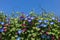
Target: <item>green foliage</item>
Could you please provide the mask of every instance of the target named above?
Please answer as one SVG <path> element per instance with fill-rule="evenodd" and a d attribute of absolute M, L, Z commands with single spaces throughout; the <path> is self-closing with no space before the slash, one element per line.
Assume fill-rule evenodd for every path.
<path fill-rule="evenodd" d="M 0 28 L 2 28 L 2 26 L 4 31 L 2 31 L 2 32 L 0 31 L 2 36 L 2 40 L 16 40 L 17 39 L 17 37 L 20 37 L 20 40 L 52 40 L 53 39 L 52 37 L 53 37 L 52 35 L 54 35 L 54 37 L 56 37 L 56 38 L 54 38 L 55 40 L 58 40 L 60 36 L 60 22 L 58 22 L 59 19 L 58 18 L 56 18 L 56 16 L 54 16 L 54 14 L 51 13 L 51 14 L 48 13 L 48 14 L 44 13 L 41 15 L 40 16 L 37 16 L 37 15 L 36 16 L 34 12 L 31 12 L 28 17 L 26 17 L 27 16 L 19 12 L 16 12 L 17 14 L 16 15 L 18 15 L 17 17 L 14 16 L 14 14 L 12 14 L 12 16 L 10 18 L 3 14 L 3 13 L 0 13 L 0 22 L 4 22 L 4 25 L 1 24 L 1 23 L 0 23 Z M 44 23 L 44 20 L 48 20 L 48 22 L 47 23 Z M 46 37 L 43 38 L 43 37 L 41 37 L 42 35 L 46 35 Z M 18 33 L 18 31 L 20 32 L 19 30 L 22 30 L 22 32 L 21 33 Z M 51 22 L 54 22 L 54 24 L 50 24 Z M 6 18 L 9 18 L 9 20 L 7 21 Z M 50 35 L 49 37 L 51 38 L 47 38 L 48 35 Z M 39 22 L 39 20 L 42 20 L 42 22 Z M 44 26 L 45 24 L 47 24 L 47 26 Z M 31 19 L 31 17 L 34 17 L 34 19 L 33 18 Z M 54 17 L 55 18 L 54 20 L 52 19 Z M 41 26 L 41 24 L 44 24 L 44 25 Z M 27 18 L 27 20 L 24 19 Z M 30 18 L 28 18 L 29 16 Z M 39 26 L 38 28 L 37 26 Z M 30 20 L 32 20 L 30 21 Z M 15 17 L 15 18 L 14 18 Z M 1 30 L 1 29 L 0 29 Z"/>

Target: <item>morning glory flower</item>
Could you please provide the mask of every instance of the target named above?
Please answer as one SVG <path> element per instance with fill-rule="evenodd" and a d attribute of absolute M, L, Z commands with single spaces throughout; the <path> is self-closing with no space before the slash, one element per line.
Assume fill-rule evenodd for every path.
<path fill-rule="evenodd" d="M 31 22 L 31 20 L 28 20 L 28 22 Z"/>
<path fill-rule="evenodd" d="M 60 22 L 60 20 L 57 21 Z"/>
<path fill-rule="evenodd" d="M 21 34 L 22 32 L 22 30 L 18 30 L 18 34 Z"/>
<path fill-rule="evenodd" d="M 28 15 L 27 13 L 26 17 L 30 16 Z"/>
<path fill-rule="evenodd" d="M 39 26 L 46 27 L 48 26 L 46 24 L 42 24 Z"/>
<path fill-rule="evenodd" d="M 32 21 L 34 18 L 35 17 L 31 17 Z"/>
<path fill-rule="evenodd" d="M 47 23 L 48 21 L 49 20 L 44 20 L 44 23 Z"/>
<path fill-rule="evenodd" d="M 6 18 L 7 23 L 10 19 L 11 18 Z"/>
<path fill-rule="evenodd" d="M 6 23 L 10 24 L 10 18 L 6 18 L 7 23 L 6 21 Z"/>
<path fill-rule="evenodd" d="M 39 24 L 35 27 L 40 28 L 41 28 L 40 24 Z"/>
<path fill-rule="evenodd" d="M 52 17 L 52 20 L 56 20 L 56 18 L 54 17 Z"/>
<path fill-rule="evenodd" d="M 20 36 L 19 38 L 18 36 L 16 40 L 20 40 Z"/>
<path fill-rule="evenodd" d="M 37 21 L 41 23 L 42 21 L 43 20 L 39 20 Z"/>
<path fill-rule="evenodd" d="M 55 23 L 53 22 L 49 23 L 52 25 Z"/>
<path fill-rule="evenodd" d="M 37 26 L 38 27 L 36 28 L 47 27 L 47 24 L 41 24 Z"/>
<path fill-rule="evenodd" d="M 24 17 L 22 16 L 19 18 L 22 20 L 24 20 Z"/>
<path fill-rule="evenodd" d="M 5 31 L 2 29 L 4 28 L 0 29 L 0 33 L 1 32 Z"/>
<path fill-rule="evenodd" d="M 46 23 L 45 25 L 44 23 L 43 27 L 47 27 Z"/>
<path fill-rule="evenodd" d="M 30 18 L 30 16 L 26 17 L 29 18 Z"/>
<path fill-rule="evenodd" d="M 1 25 L 4 25 L 4 22 L 1 22 Z"/>
<path fill-rule="evenodd" d="M 28 20 L 28 18 L 25 18 L 25 20 Z"/>

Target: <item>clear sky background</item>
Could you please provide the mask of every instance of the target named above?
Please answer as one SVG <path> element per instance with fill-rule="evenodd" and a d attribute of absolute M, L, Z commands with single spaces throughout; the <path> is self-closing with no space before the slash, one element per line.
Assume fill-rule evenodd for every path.
<path fill-rule="evenodd" d="M 60 0 L 0 0 L 0 11 L 4 11 L 7 15 L 8 12 L 9 14 L 13 11 L 11 10 L 22 12 L 24 12 L 25 14 L 29 13 L 33 8 L 35 12 L 39 13 L 41 10 L 41 6 L 43 8 L 48 12 L 53 11 L 56 15 L 60 16 Z"/>

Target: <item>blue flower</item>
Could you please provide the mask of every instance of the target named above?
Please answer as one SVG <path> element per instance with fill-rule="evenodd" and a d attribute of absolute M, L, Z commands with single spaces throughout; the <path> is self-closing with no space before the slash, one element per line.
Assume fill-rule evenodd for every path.
<path fill-rule="evenodd" d="M 52 25 L 55 23 L 53 22 L 49 23 Z"/>
<path fill-rule="evenodd" d="M 47 24 L 42 24 L 39 26 L 46 27 L 47 27 Z"/>
<path fill-rule="evenodd" d="M 36 27 L 38 28 L 47 27 L 47 24 L 40 24 Z"/>
<path fill-rule="evenodd" d="M 0 28 L 0 32 L 3 32 L 4 31 L 3 28 Z"/>
<path fill-rule="evenodd" d="M 31 17 L 32 21 L 35 17 Z"/>
<path fill-rule="evenodd" d="M 28 20 L 28 18 L 25 18 L 25 20 Z"/>
<path fill-rule="evenodd" d="M 27 13 L 26 17 L 30 16 L 28 15 Z"/>
<path fill-rule="evenodd" d="M 6 18 L 7 23 L 10 19 L 11 18 Z"/>
<path fill-rule="evenodd" d="M 31 20 L 28 20 L 28 22 L 31 22 Z"/>
<path fill-rule="evenodd" d="M 19 38 L 18 36 L 16 40 L 20 40 L 20 36 Z"/>
<path fill-rule="evenodd" d="M 43 27 L 47 27 L 46 23 L 44 26 L 43 24 Z"/>
<path fill-rule="evenodd" d="M 54 17 L 52 17 L 52 20 L 56 20 L 56 18 Z"/>
<path fill-rule="evenodd" d="M 18 34 L 21 34 L 22 32 L 22 30 L 18 30 Z"/>
<path fill-rule="evenodd" d="M 60 22 L 60 20 L 57 21 Z"/>
<path fill-rule="evenodd" d="M 30 18 L 30 16 L 26 17 L 29 18 Z"/>
<path fill-rule="evenodd" d="M 0 22 L 1 25 L 4 25 L 4 22 Z"/>
<path fill-rule="evenodd" d="M 49 21 L 48 20 L 44 20 L 44 23 L 48 23 Z"/>
<path fill-rule="evenodd" d="M 35 27 L 39 28 L 43 27 L 39 24 Z"/>
<path fill-rule="evenodd" d="M 10 18 L 6 18 L 6 23 L 10 24 Z"/>
<path fill-rule="evenodd" d="M 41 23 L 42 21 L 43 20 L 39 20 L 37 21 Z"/>
<path fill-rule="evenodd" d="M 22 16 L 19 18 L 22 20 L 24 20 L 24 17 Z"/>

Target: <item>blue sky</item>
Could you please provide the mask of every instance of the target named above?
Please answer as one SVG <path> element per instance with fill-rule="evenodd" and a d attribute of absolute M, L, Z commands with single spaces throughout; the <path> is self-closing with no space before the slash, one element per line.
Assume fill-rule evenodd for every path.
<path fill-rule="evenodd" d="M 7 15 L 8 12 L 9 14 L 13 11 L 11 10 L 22 12 L 24 12 L 25 14 L 29 13 L 33 8 L 35 12 L 39 13 L 41 10 L 41 6 L 43 8 L 48 12 L 53 11 L 56 15 L 60 16 L 60 0 L 0 0 L 0 11 L 4 11 Z"/>

